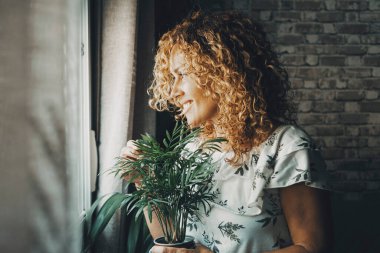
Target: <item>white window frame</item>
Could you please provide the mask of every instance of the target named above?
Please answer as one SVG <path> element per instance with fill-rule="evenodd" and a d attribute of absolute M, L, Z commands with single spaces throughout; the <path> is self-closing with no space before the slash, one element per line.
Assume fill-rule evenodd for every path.
<path fill-rule="evenodd" d="M 81 9 L 81 52 L 80 79 L 81 83 L 79 91 L 80 104 L 79 119 L 80 132 L 79 167 L 77 173 L 77 178 L 78 182 L 77 186 L 79 195 L 77 200 L 79 215 L 83 217 L 85 211 L 89 209 L 91 205 L 91 181 L 92 176 L 91 169 L 91 151 L 92 145 L 91 137 L 94 137 L 91 131 L 91 94 L 90 71 L 89 33 L 89 0 L 82 0 Z"/>

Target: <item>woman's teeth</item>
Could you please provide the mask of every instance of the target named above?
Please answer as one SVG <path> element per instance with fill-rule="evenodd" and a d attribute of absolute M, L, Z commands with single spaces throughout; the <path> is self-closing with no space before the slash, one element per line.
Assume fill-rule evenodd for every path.
<path fill-rule="evenodd" d="M 192 102 L 187 102 L 182 105 L 183 109 L 182 107 L 182 113 L 180 114 L 184 115 L 186 113 L 190 106 Z"/>
<path fill-rule="evenodd" d="M 188 103 L 183 104 L 183 109 L 184 111 L 188 109 L 187 108 L 190 106 L 190 102 L 186 102 Z"/>

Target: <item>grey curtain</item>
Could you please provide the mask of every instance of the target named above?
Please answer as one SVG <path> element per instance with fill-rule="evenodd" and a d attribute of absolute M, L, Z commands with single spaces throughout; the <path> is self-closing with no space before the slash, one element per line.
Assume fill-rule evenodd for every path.
<path fill-rule="evenodd" d="M 100 106 L 99 159 L 99 182 L 98 197 L 111 192 L 122 192 L 122 180 L 104 172 L 112 167 L 115 161 L 114 158 L 119 155 L 121 149 L 132 136 L 136 80 L 136 48 L 137 0 L 108 0 L 103 2 L 102 11 L 101 50 L 101 79 L 100 83 L 101 87 Z M 96 252 L 119 252 L 119 247 L 121 232 L 120 213 L 117 213 L 103 232 L 101 241 L 96 248 Z"/>
<path fill-rule="evenodd" d="M 80 41 L 80 19 L 81 1 L 39 0 L 24 1 L 0 0 L 0 166 L 1 171 L 0 182 L 0 197 L 1 201 L 0 216 L 0 252 L 50 252 L 63 253 L 80 251 L 80 234 L 78 206 L 76 204 L 77 193 L 72 180 L 78 168 L 78 117 L 79 93 Z"/>

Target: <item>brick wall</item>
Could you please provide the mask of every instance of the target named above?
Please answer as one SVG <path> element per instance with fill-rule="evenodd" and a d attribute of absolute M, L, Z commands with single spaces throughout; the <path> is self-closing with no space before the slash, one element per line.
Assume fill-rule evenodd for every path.
<path fill-rule="evenodd" d="M 315 139 L 321 147 L 334 180 L 334 189 L 349 192 L 364 192 L 380 190 L 380 27 L 380 0 L 374 0 L 252 0 L 226 0 L 222 1 L 202 0 L 201 7 L 208 9 L 237 9 L 247 12 L 264 25 L 271 41 L 279 54 L 290 75 L 298 108 L 298 121 Z"/>

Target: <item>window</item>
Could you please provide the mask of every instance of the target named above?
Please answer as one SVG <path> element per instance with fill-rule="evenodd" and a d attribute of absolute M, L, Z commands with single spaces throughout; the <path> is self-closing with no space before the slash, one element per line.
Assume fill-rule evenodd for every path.
<path fill-rule="evenodd" d="M 83 215 L 85 210 L 89 208 L 91 204 L 91 183 L 92 179 L 91 170 L 91 159 L 93 155 L 91 151 L 92 145 L 91 138 L 94 138 L 90 125 L 91 120 L 90 95 L 91 88 L 90 83 L 90 68 L 89 35 L 89 0 L 82 0 L 81 13 L 81 54 L 80 79 L 81 83 L 79 91 L 80 91 L 79 97 L 81 101 L 79 114 L 80 136 L 80 141 L 79 168 L 77 172 L 77 177 L 78 207 L 78 211 L 79 215 Z"/>

